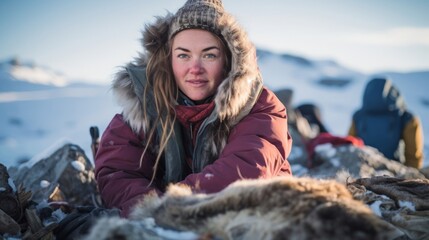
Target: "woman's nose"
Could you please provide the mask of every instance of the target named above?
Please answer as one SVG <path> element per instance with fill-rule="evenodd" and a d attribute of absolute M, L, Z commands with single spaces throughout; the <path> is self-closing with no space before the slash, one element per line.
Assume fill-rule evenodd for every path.
<path fill-rule="evenodd" d="M 195 74 L 199 74 L 203 72 L 203 67 L 201 59 L 197 58 L 195 59 L 191 62 L 190 71 L 190 73 Z"/>

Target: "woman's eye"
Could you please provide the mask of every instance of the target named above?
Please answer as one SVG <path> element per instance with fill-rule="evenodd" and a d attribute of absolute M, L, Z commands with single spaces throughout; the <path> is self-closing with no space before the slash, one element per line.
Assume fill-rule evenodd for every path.
<path fill-rule="evenodd" d="M 203 57 L 208 58 L 214 58 L 218 57 L 214 54 L 210 53 L 208 54 L 207 54 Z"/>
<path fill-rule="evenodd" d="M 188 55 L 184 54 L 179 54 L 177 57 L 181 59 L 184 59 L 188 57 Z"/>

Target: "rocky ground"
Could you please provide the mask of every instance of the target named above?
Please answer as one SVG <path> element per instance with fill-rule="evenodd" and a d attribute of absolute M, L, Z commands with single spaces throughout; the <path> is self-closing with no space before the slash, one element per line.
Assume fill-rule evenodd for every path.
<path fill-rule="evenodd" d="M 361 147 L 350 145 L 335 146 L 328 144 L 316 148 L 310 169 L 308 160 L 303 157 L 304 149 L 299 155 L 299 150 L 296 146 L 290 160 L 296 179 L 312 178 L 317 186 L 317 181 L 334 180 L 346 188 L 356 201 L 363 203 L 371 209 L 373 215 L 392 226 L 399 234 L 397 239 L 429 239 L 429 190 L 428 169 L 419 170 L 407 167 L 399 163 L 386 159 L 376 150 L 367 146 Z M 100 207 L 101 203 L 94 177 L 93 165 L 80 147 L 72 144 L 66 144 L 60 148 L 48 157 L 32 163 L 23 164 L 8 168 L 0 165 L 0 233 L 3 239 L 56 239 L 54 232 L 61 220 L 80 206 Z M 134 239 L 133 231 L 139 229 L 139 235 L 156 239 L 218 239 L 215 233 L 205 230 L 184 227 L 180 229 L 166 229 L 158 225 L 155 216 L 147 216 L 143 218 L 131 220 L 117 219 L 115 227 L 126 229 L 124 239 Z M 207 197 L 207 201 L 214 197 L 221 197 L 224 192 L 213 196 Z M 236 212 L 245 212 L 249 206 L 243 206 L 243 211 L 235 209 Z M 227 213 L 221 211 L 214 214 L 219 216 Z M 246 188 L 258 189 L 254 185 L 250 185 Z M 194 212 L 203 211 L 195 207 Z M 258 209 L 250 207 L 258 214 Z M 224 208 L 229 209 L 226 204 Z"/>

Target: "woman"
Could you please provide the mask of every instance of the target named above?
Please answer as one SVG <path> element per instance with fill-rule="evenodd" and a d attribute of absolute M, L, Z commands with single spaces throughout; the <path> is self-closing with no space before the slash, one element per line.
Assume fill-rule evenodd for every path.
<path fill-rule="evenodd" d="M 224 11 L 221 0 L 189 0 L 176 14 L 158 18 L 152 25 L 147 25 L 143 33 L 142 43 L 145 50 L 135 62 L 127 65 L 117 76 L 113 84 L 113 90 L 123 108 L 122 114 L 116 114 L 102 136 L 95 161 L 96 177 L 102 197 L 108 208 L 120 208 L 122 216 L 127 217 L 131 207 L 140 199 L 151 191 L 161 195 L 169 183 L 179 183 L 188 185 L 196 192 L 211 193 L 220 191 L 234 181 L 244 178 L 266 178 L 282 175 L 291 175 L 290 165 L 287 160 L 292 141 L 288 134 L 286 112 L 285 108 L 271 91 L 263 87 L 262 80 L 258 69 L 254 47 L 247 38 L 245 31 L 238 25 L 233 17 Z"/>

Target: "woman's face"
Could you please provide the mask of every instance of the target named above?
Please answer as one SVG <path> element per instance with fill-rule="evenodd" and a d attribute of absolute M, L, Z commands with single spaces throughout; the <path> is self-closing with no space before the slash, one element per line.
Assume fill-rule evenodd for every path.
<path fill-rule="evenodd" d="M 218 87 L 224 78 L 225 56 L 224 50 L 219 38 L 208 31 L 196 29 L 188 29 L 180 32 L 174 37 L 172 45 L 172 67 L 176 83 L 182 92 L 193 101 L 198 101 L 203 100 L 210 96 L 214 95 Z"/>

